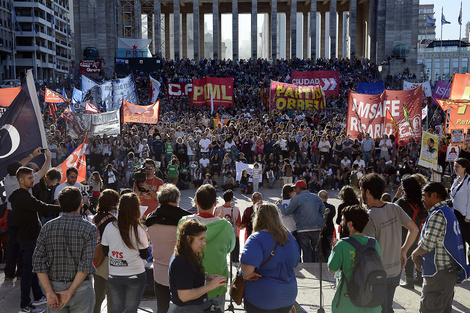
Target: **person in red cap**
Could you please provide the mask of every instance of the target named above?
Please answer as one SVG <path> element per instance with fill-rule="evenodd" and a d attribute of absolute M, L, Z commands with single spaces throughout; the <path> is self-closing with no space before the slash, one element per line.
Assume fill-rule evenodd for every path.
<path fill-rule="evenodd" d="M 288 206 L 284 207 L 282 205 L 278 207 L 284 215 L 293 214 L 298 234 L 303 256 L 303 262 L 317 262 L 321 256 L 321 251 L 315 252 L 315 247 L 319 239 L 321 230 L 323 223 L 323 216 L 325 212 L 325 206 L 322 200 L 316 194 L 310 193 L 307 189 L 307 185 L 304 180 L 299 180 L 291 187 L 294 187 L 296 194 L 292 199 Z"/>

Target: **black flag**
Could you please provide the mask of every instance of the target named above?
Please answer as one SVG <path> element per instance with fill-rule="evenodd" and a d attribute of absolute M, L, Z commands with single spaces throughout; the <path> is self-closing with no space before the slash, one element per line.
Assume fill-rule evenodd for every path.
<path fill-rule="evenodd" d="M 15 161 L 20 161 L 24 159 L 38 147 L 42 147 L 47 148 L 47 144 L 44 127 L 33 78 L 31 70 L 28 70 L 26 82 L 17 96 L 0 119 L 0 190 L 1 200 L 4 201 L 5 193 L 4 195 L 3 180 L 7 173 L 6 169 L 9 164 Z M 39 158 L 34 160 L 40 167 L 45 160 Z"/>

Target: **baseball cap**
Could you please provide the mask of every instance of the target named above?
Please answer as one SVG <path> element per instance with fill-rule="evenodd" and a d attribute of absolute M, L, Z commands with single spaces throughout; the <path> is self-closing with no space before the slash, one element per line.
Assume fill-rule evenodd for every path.
<path fill-rule="evenodd" d="M 291 186 L 294 187 L 298 187 L 302 188 L 307 189 L 307 186 L 304 180 L 299 180 L 293 185 Z"/>

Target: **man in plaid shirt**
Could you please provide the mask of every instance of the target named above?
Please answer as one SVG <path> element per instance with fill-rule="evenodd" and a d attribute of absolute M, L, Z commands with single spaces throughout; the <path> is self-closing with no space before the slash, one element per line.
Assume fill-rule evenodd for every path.
<path fill-rule="evenodd" d="M 94 308 L 95 296 L 90 275 L 96 271 L 93 262 L 98 233 L 96 227 L 81 216 L 82 200 L 80 190 L 75 187 L 66 187 L 60 193 L 58 199 L 64 213 L 57 218 L 52 220 L 45 224 L 39 235 L 33 257 L 33 272 L 37 273 L 40 282 L 46 293 L 48 306 L 55 311 L 92 313 Z"/>
<path fill-rule="evenodd" d="M 447 197 L 447 192 L 442 184 L 434 182 L 425 186 L 422 193 L 424 206 L 429 210 L 429 215 L 421 233 L 421 237 L 418 247 L 412 254 L 412 258 L 418 270 L 423 272 L 424 281 L 420 303 L 420 312 L 452 312 L 452 304 L 454 293 L 454 287 L 457 282 L 468 278 L 470 269 L 466 263 L 465 251 L 465 247 L 461 236 L 459 224 L 453 211 L 447 204 L 445 200 Z"/>

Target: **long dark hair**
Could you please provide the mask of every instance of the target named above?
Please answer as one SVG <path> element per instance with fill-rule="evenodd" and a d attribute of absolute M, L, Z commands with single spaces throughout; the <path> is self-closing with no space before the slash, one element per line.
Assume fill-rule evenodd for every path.
<path fill-rule="evenodd" d="M 137 243 L 141 245 L 138 229 L 139 225 L 143 227 L 140 221 L 141 212 L 139 199 L 135 193 L 129 193 L 121 196 L 118 209 L 118 213 L 117 224 L 121 237 L 125 244 L 129 249 L 138 249 L 136 245 L 131 240 L 131 229 L 133 230 Z"/>
<path fill-rule="evenodd" d="M 180 227 L 178 231 L 178 236 L 177 241 L 174 252 L 175 256 L 177 256 L 183 259 L 192 264 L 199 270 L 203 273 L 205 272 L 202 263 L 203 253 L 194 253 L 191 247 L 192 240 L 194 240 L 194 237 L 199 235 L 207 230 L 207 228 L 205 225 L 194 219 L 191 219 L 184 222 Z"/>
<path fill-rule="evenodd" d="M 342 188 L 339 193 L 339 197 L 343 202 L 344 203 L 348 205 L 352 205 L 359 204 L 358 196 L 352 187 L 348 185 L 347 185 L 343 187 Z"/>
<path fill-rule="evenodd" d="M 422 195 L 421 186 L 419 182 L 415 177 L 409 176 L 405 176 L 402 180 L 402 187 L 404 192 L 403 199 L 409 202 L 411 202 L 423 209 L 424 209 L 424 207 L 422 201 Z"/>

